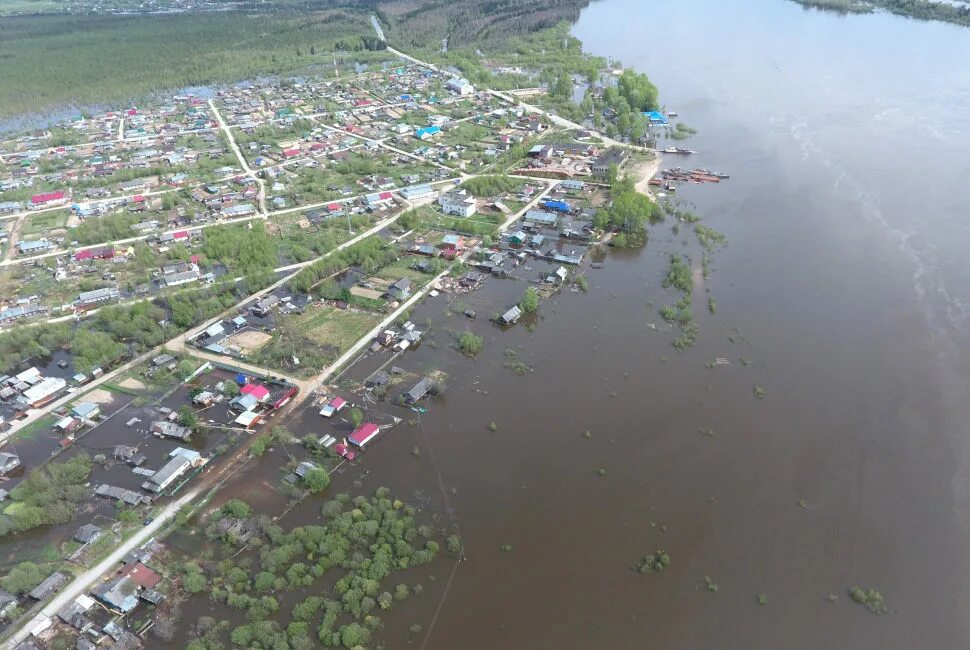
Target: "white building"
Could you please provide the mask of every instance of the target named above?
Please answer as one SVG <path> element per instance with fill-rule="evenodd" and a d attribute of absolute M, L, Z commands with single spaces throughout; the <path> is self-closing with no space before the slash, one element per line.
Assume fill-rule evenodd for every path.
<path fill-rule="evenodd" d="M 470 95 L 475 93 L 474 88 L 467 79 L 454 77 L 446 83 L 446 87 L 450 90 L 460 95 Z"/>
<path fill-rule="evenodd" d="M 468 217 L 472 215 L 476 212 L 476 203 L 474 197 L 470 196 L 466 190 L 460 189 L 447 192 L 439 197 L 438 203 L 445 214 L 464 217 Z"/>
<path fill-rule="evenodd" d="M 424 183 L 403 188 L 400 192 L 403 198 L 407 200 L 412 200 L 430 197 L 434 195 L 434 192 L 430 184 Z"/>

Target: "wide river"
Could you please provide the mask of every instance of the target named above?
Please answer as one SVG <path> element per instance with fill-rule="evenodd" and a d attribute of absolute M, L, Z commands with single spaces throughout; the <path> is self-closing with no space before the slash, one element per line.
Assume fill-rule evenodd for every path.
<path fill-rule="evenodd" d="M 719 304 L 714 317 L 694 298 L 701 330 L 697 347 L 679 355 L 645 324 L 657 321 L 665 252 L 683 250 L 683 236 L 662 225 L 641 254 L 611 257 L 584 296 L 564 296 L 526 346 L 537 361 L 534 376 L 490 382 L 489 415 L 463 418 L 458 395 L 441 415 L 465 453 L 437 452 L 445 480 L 463 484 L 454 502 L 469 549 L 469 561 L 460 566 L 428 648 L 894 648 L 970 648 L 970 465 L 970 222 L 970 29 L 885 15 L 843 16 L 812 11 L 782 0 L 601 0 L 590 5 L 573 30 L 588 50 L 650 74 L 665 105 L 700 133 L 687 144 L 701 152 L 688 163 L 731 173 L 728 183 L 681 190 L 707 224 L 727 234 L 731 246 L 718 255 L 708 287 Z M 877 617 L 847 598 L 851 586 L 876 587 L 893 612 Z M 673 561 L 664 574 L 638 575 L 628 567 L 659 546 Z M 505 446 L 500 453 L 466 439 L 479 437 L 482 417 L 499 420 Z M 704 363 L 720 355 L 733 365 L 709 370 Z M 763 401 L 751 396 L 755 383 L 766 390 Z M 706 590 L 704 575 L 719 585 L 717 594 Z"/>
<path fill-rule="evenodd" d="M 369 491 L 381 483 L 461 532 L 467 559 L 456 565 L 413 571 L 406 580 L 426 583 L 425 595 L 382 615 L 388 647 L 403 647 L 402 631 L 417 621 L 425 630 L 412 647 L 440 650 L 553 649 L 957 649 L 970 647 L 970 440 L 970 255 L 970 154 L 970 30 L 882 15 L 842 17 L 803 9 L 785 0 L 603 0 L 588 7 L 573 30 L 589 50 L 650 74 L 666 105 L 700 133 L 686 144 L 699 151 L 687 164 L 729 172 L 729 182 L 683 188 L 677 195 L 730 241 L 715 257 L 710 279 L 700 279 L 700 250 L 690 227 L 659 224 L 642 251 L 610 251 L 601 269 L 587 269 L 588 293 L 563 292 L 542 305 L 534 333 L 521 325 L 504 332 L 481 318 L 448 317 L 441 298 L 427 300 L 413 315 L 415 322 L 434 321 L 438 346 L 424 344 L 401 359 L 416 372 L 442 367 L 452 377 L 447 391 L 413 427 L 400 426 L 334 483 L 337 489 Z M 657 311 L 677 296 L 661 286 L 671 253 L 687 254 L 698 271 L 693 310 L 699 329 L 696 347 L 677 353 Z M 498 313 L 521 297 L 523 282 L 492 280 L 464 301 L 482 315 Z M 262 507 L 275 499 L 280 470 L 265 462 L 228 491 Z M 485 335 L 485 349 L 476 361 L 446 350 L 452 334 L 466 326 Z M 879 589 L 892 613 L 876 617 L 847 596 L 851 586 Z M 630 567 L 660 547 L 672 560 L 665 572 L 641 575 Z M 312 412 L 288 425 L 300 436 L 318 431 L 320 417 Z M 318 522 L 319 504 L 312 500 L 285 523 Z M 506 367 L 512 355 L 535 369 L 521 377 Z M 184 608 L 188 625 L 208 606 L 203 599 Z M 706 290 L 718 301 L 716 314 L 707 313 Z M 707 368 L 719 356 L 731 365 Z M 216 617 L 240 618 L 216 607 Z"/>

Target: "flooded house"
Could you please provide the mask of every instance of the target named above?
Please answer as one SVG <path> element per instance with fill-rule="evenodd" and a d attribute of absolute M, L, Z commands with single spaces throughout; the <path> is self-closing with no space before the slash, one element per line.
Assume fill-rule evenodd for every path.
<path fill-rule="evenodd" d="M 154 421 L 151 426 L 152 433 L 160 437 L 170 438 L 178 440 L 188 440 L 192 432 L 190 428 L 166 421 Z"/>
<path fill-rule="evenodd" d="M 428 395 L 434 386 L 431 380 L 427 378 L 422 378 L 410 389 L 401 396 L 406 404 L 413 404 Z"/>
<path fill-rule="evenodd" d="M 0 476 L 5 476 L 21 466 L 21 460 L 17 454 L 8 452 L 0 452 Z"/>
<path fill-rule="evenodd" d="M 192 461 L 188 456 L 181 454 L 176 454 L 164 465 L 142 484 L 142 488 L 153 493 L 159 493 L 167 487 L 192 466 Z"/>
<path fill-rule="evenodd" d="M 499 317 L 500 322 L 505 325 L 512 325 L 516 323 L 520 320 L 522 313 L 518 306 L 514 306 Z"/>

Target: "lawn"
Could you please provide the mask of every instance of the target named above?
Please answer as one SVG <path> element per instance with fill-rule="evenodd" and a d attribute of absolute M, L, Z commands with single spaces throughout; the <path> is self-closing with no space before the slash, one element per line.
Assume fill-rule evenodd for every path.
<path fill-rule="evenodd" d="M 69 212 L 60 210 L 28 216 L 25 223 L 23 232 L 26 234 L 32 234 L 54 229 L 65 227 L 69 216 Z"/>
<path fill-rule="evenodd" d="M 379 316 L 367 312 L 344 310 L 329 306 L 314 307 L 306 311 L 303 315 L 297 317 L 294 325 L 310 340 L 321 345 L 331 345 L 339 348 L 342 352 L 350 347 L 379 322 Z"/>
<path fill-rule="evenodd" d="M 409 255 L 405 255 L 393 263 L 377 271 L 374 275 L 392 282 L 404 277 L 410 279 L 415 286 L 411 290 L 415 290 L 429 281 L 432 276 L 409 267 L 421 258 Z"/>

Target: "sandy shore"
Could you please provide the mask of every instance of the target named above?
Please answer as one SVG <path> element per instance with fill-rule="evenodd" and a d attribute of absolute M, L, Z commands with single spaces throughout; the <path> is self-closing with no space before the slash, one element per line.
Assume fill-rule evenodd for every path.
<path fill-rule="evenodd" d="M 650 160 L 641 162 L 629 169 L 629 173 L 638 179 L 635 187 L 637 191 L 648 196 L 653 199 L 652 195 L 649 191 L 649 181 L 656 175 L 659 170 L 661 160 L 659 155 Z"/>

